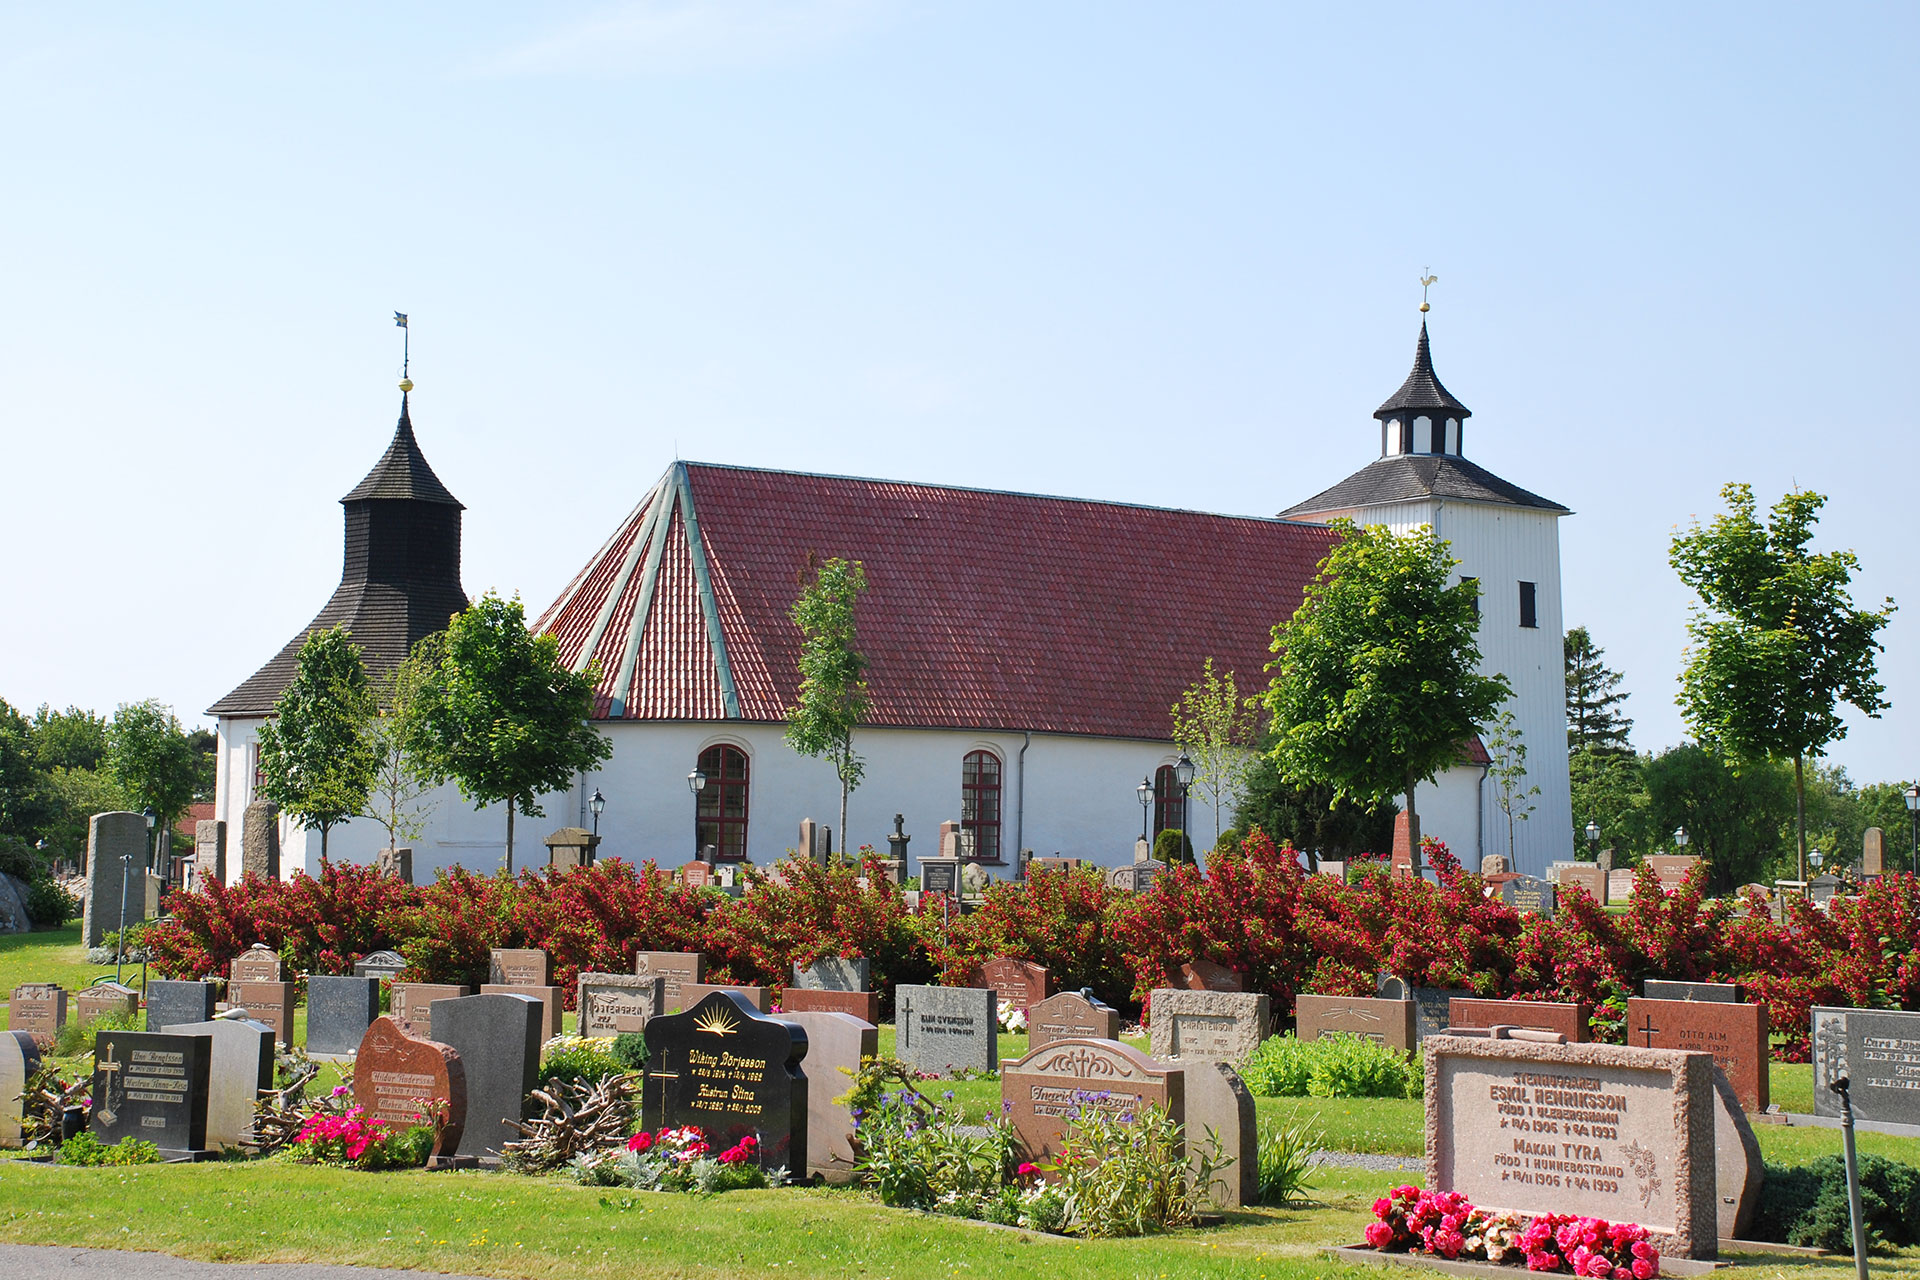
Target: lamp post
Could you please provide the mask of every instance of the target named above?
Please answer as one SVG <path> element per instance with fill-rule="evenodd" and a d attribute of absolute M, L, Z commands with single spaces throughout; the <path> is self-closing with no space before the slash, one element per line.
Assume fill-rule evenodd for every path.
<path fill-rule="evenodd" d="M 1584 833 L 1590 845 L 1590 852 L 1596 862 L 1598 841 L 1601 833 L 1596 821 L 1591 820 L 1585 825 Z"/>
<path fill-rule="evenodd" d="M 1197 772 L 1196 767 L 1189 757 L 1183 754 L 1174 766 L 1175 779 L 1181 791 L 1181 827 L 1184 834 L 1190 825 L 1190 816 L 1188 812 L 1188 800 L 1191 786 Z"/>
<path fill-rule="evenodd" d="M 1153 795 L 1153 787 L 1150 779 L 1144 778 L 1136 790 L 1142 810 L 1142 840 L 1148 842 L 1150 847 L 1149 821 Z"/>
<path fill-rule="evenodd" d="M 1912 846 L 1910 852 L 1910 872 L 1920 872 L 1920 783 L 1915 783 L 1907 788 L 1904 794 L 1912 828 Z"/>
<path fill-rule="evenodd" d="M 606 806 L 607 800 L 597 786 L 588 804 L 592 817 L 592 833 L 597 844 L 597 836 L 598 822 Z"/>
<path fill-rule="evenodd" d="M 695 859 L 699 859 L 700 852 L 699 817 L 699 796 L 706 786 L 708 781 L 707 775 L 698 766 L 687 775 L 688 786 L 696 801 L 696 844 Z"/>

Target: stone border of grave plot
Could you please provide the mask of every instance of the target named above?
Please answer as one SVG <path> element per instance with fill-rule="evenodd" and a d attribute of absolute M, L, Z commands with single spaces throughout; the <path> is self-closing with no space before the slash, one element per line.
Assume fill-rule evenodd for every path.
<path fill-rule="evenodd" d="M 1568 1275 L 1570 1273 L 1530 1273 L 1523 1264 L 1518 1265 L 1454 1260 L 1406 1252 L 1386 1252 L 1361 1244 L 1357 1245 L 1325 1247 L 1321 1252 L 1330 1259 L 1374 1267 L 1396 1266 L 1431 1269 L 1454 1275 L 1477 1277 L 1497 1276 L 1522 1277 L 1538 1274 Z M 1662 1254 L 1659 1276 L 1690 1276 L 1711 1274 L 1717 1269 L 1715 1261 L 1671 1258 Z"/>
<path fill-rule="evenodd" d="M 1776 1111 L 1762 1114 L 1749 1116 L 1750 1121 L 1789 1128 L 1802 1127 L 1837 1130 L 1842 1127 L 1841 1118 L 1794 1112 Z M 1854 1122 L 1856 1130 L 1890 1136 L 1911 1138 L 1920 1137 L 1920 1126 L 1884 1121 L 1870 1121 L 1856 1118 Z"/>

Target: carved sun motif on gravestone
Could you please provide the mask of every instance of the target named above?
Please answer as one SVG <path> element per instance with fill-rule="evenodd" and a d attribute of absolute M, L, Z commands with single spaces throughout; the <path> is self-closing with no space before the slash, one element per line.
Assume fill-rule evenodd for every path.
<path fill-rule="evenodd" d="M 696 1031 L 725 1036 L 737 1033 L 739 1025 L 736 1019 L 725 1009 L 715 1008 L 702 1015 L 696 1022 L 695 1027 Z"/>

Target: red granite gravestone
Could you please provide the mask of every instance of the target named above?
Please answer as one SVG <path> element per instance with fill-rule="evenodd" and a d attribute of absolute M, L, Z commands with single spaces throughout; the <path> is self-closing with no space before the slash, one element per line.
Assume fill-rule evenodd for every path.
<path fill-rule="evenodd" d="M 524 996 L 540 1001 L 543 1006 L 541 1029 L 541 1042 L 553 1039 L 561 1033 L 563 1008 L 563 988 L 555 986 L 529 986 L 514 984 L 482 984 L 478 994 L 512 994 Z"/>
<path fill-rule="evenodd" d="M 140 994 L 133 989 L 115 982 L 101 982 L 78 993 L 75 1002 L 77 1019 L 84 1024 L 104 1016 L 131 1016 L 140 1009 Z"/>
<path fill-rule="evenodd" d="M 1627 1043 L 1636 1047 L 1710 1052 L 1727 1077 L 1744 1112 L 1763 1113 L 1769 1104 L 1769 1021 L 1765 1005 L 1629 997 L 1627 1013 Z"/>
<path fill-rule="evenodd" d="M 1000 1004 L 1024 1010 L 1053 994 L 1050 972 L 1044 967 L 1030 962 L 1003 957 L 986 960 L 978 967 L 973 985 L 993 989 Z"/>
<path fill-rule="evenodd" d="M 660 976 L 666 981 L 664 1012 L 680 1012 L 684 1007 L 681 988 L 685 984 L 698 984 L 704 981 L 704 955 L 698 952 L 657 952 L 643 951 L 635 954 L 635 973 L 640 976 Z"/>
<path fill-rule="evenodd" d="M 295 985 L 286 981 L 230 982 L 227 1000 L 228 1008 L 244 1008 L 252 1019 L 272 1027 L 277 1044 L 290 1048 L 294 1024 Z"/>
<path fill-rule="evenodd" d="M 16 987 L 11 994 L 9 1006 L 9 1023 L 12 1030 L 28 1033 L 40 1048 L 50 1048 L 67 1020 L 69 1009 L 69 994 L 57 984 L 30 983 Z"/>
<path fill-rule="evenodd" d="M 1300 1041 L 1311 1041 L 1336 1031 L 1352 1034 L 1401 1051 L 1417 1048 L 1416 1005 L 1413 1000 L 1340 997 L 1302 994 L 1296 997 L 1296 1035 Z"/>
<path fill-rule="evenodd" d="M 1396 816 L 1392 840 L 1390 863 L 1390 874 L 1396 877 L 1414 875 L 1414 852 L 1408 815 L 1403 811 Z"/>
<path fill-rule="evenodd" d="M 678 872 L 679 881 L 687 887 L 691 888 L 708 886 L 713 881 L 713 869 L 711 865 L 700 861 L 696 861 L 683 865 Z"/>
<path fill-rule="evenodd" d="M 1596 864 L 1582 864 L 1574 866 L 1562 865 L 1558 871 L 1558 883 L 1563 889 L 1580 888 L 1589 894 L 1596 902 L 1604 905 L 1607 901 L 1606 877 Z"/>
<path fill-rule="evenodd" d="M 879 993 L 871 991 L 849 992 L 788 987 L 782 996 L 780 1002 L 782 1012 L 820 1012 L 845 1013 L 869 1023 L 878 1024 Z"/>
<path fill-rule="evenodd" d="M 404 1033 L 424 1040 L 430 1038 L 431 1030 L 430 1008 L 432 1001 L 462 997 L 471 994 L 470 989 L 464 985 L 394 982 L 390 989 L 390 1018 Z"/>
<path fill-rule="evenodd" d="M 1475 999 L 1455 997 L 1449 1001 L 1449 1021 L 1451 1027 L 1467 1029 L 1502 1025 L 1559 1033 L 1570 1043 L 1589 1043 L 1590 1007 L 1583 1003 L 1565 1003 Z"/>
<path fill-rule="evenodd" d="M 1202 959 L 1196 959 L 1180 965 L 1170 985 L 1179 989 L 1242 992 L 1246 990 L 1244 974 L 1240 971 Z"/>
<path fill-rule="evenodd" d="M 456 1150 L 465 1124 L 467 1104 L 464 1068 L 458 1053 L 444 1044 L 408 1036 L 392 1018 L 382 1016 L 373 1023 L 362 1040 L 355 1063 L 353 1090 L 355 1102 L 372 1118 L 410 1127 L 418 1123 L 430 1101 L 445 1100 L 450 1115 L 431 1153 L 436 1157 Z"/>
<path fill-rule="evenodd" d="M 1185 1123 L 1185 1067 L 1159 1062 L 1119 1041 L 1076 1038 L 1054 1041 L 1032 1051 L 1020 1060 L 1002 1062 L 1002 1101 L 1011 1105 L 1008 1114 L 1026 1161 L 1044 1162 L 1057 1154 L 1059 1141 L 1068 1126 L 1070 1113 L 1085 1106 L 1135 1116 L 1156 1102 L 1177 1122 Z"/>
<path fill-rule="evenodd" d="M 229 981 L 233 983 L 280 982 L 283 977 L 282 961 L 279 954 L 257 943 L 232 961 L 229 973 Z"/>
<path fill-rule="evenodd" d="M 1028 1008 L 1029 1052 L 1057 1040 L 1074 1039 L 1117 1040 L 1119 1035 L 1119 1014 L 1112 1007 L 1076 992 L 1059 993 Z"/>
<path fill-rule="evenodd" d="M 1695 856 L 1669 855 L 1649 855 L 1644 860 L 1645 864 L 1654 871 L 1663 890 L 1670 893 L 1682 886 L 1691 870 L 1701 862 L 1700 858 Z"/>
<path fill-rule="evenodd" d="M 720 984 L 684 983 L 682 987 L 683 1005 L 685 1009 L 690 1009 L 709 994 L 717 991 L 731 993 L 746 999 L 759 1013 L 766 1014 L 771 1006 L 770 989 L 764 986 L 743 986 Z"/>

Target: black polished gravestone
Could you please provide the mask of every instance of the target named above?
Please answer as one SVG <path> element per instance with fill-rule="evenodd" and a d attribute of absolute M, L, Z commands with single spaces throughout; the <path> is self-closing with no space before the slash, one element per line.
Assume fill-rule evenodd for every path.
<path fill-rule="evenodd" d="M 309 1054 L 343 1056 L 355 1053 L 372 1022 L 379 1017 L 379 978 L 372 976 L 316 975 L 308 976 L 306 1039 L 306 1049 Z"/>
<path fill-rule="evenodd" d="M 1412 1000 L 1415 1004 L 1416 1041 L 1422 1041 L 1445 1030 L 1450 1024 L 1450 1004 L 1453 997 L 1474 998 L 1476 993 L 1465 989 L 1415 987 L 1404 979 L 1383 973 L 1377 977 L 1378 997 L 1395 1000 Z"/>
<path fill-rule="evenodd" d="M 204 1022 L 214 1018 L 216 998 L 215 985 L 209 982 L 150 979 L 145 988 L 146 1029 L 150 1032 L 163 1032 L 172 1025 Z"/>
<path fill-rule="evenodd" d="M 1744 999 L 1740 984 L 1648 979 L 1643 982 L 1644 996 L 1649 999 L 1723 1003 L 1743 1003 Z"/>
<path fill-rule="evenodd" d="M 523 1136 L 509 1124 L 524 1119 L 526 1099 L 536 1085 L 541 1051 L 544 1001 L 530 996 L 510 993 L 491 993 L 433 1001 L 429 1009 L 434 1040 L 456 1051 L 464 1068 L 466 1087 L 466 1123 L 456 1145 L 441 1154 L 456 1161 L 470 1159 L 491 1163 L 499 1159 L 502 1145 Z"/>
<path fill-rule="evenodd" d="M 103 1030 L 97 1035 L 89 1124 L 94 1137 L 108 1146 L 130 1138 L 153 1143 L 164 1155 L 197 1157 L 205 1153 L 210 1089 L 211 1041 L 201 1036 Z"/>
<path fill-rule="evenodd" d="M 648 1129 L 694 1125 L 702 1130 L 715 1157 L 748 1135 L 756 1138 L 752 1161 L 766 1169 L 786 1168 L 793 1177 L 806 1176 L 809 1082 L 800 1065 L 809 1047 L 806 1032 L 800 1024 L 762 1015 L 745 998 L 727 991 L 714 991 L 683 1012 L 652 1017 L 643 1029 L 648 1055 L 642 1095 L 642 1118 Z"/>

